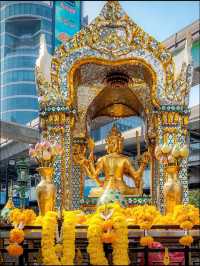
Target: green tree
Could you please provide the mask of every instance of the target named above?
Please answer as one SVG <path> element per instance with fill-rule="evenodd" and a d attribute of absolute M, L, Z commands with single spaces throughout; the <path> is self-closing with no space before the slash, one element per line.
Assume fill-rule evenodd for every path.
<path fill-rule="evenodd" d="M 200 191 L 199 189 L 197 190 L 198 189 L 189 191 L 189 203 L 196 206 L 196 207 L 200 208 Z"/>

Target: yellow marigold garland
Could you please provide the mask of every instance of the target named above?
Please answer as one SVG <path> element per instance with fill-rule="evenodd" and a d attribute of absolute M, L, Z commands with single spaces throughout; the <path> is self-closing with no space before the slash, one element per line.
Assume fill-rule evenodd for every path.
<path fill-rule="evenodd" d="M 49 211 L 44 217 L 43 219 L 42 232 L 42 236 L 41 243 L 42 253 L 43 263 L 46 265 L 61 265 L 59 260 L 56 254 L 55 249 L 55 240 L 56 232 L 57 220 L 57 216 L 56 212 Z"/>
<path fill-rule="evenodd" d="M 141 229 L 147 230 L 151 228 L 153 224 L 179 224 L 182 229 L 186 230 L 190 230 L 195 224 L 199 224 L 199 209 L 191 205 L 178 205 L 176 206 L 173 214 L 167 215 L 161 215 L 154 206 L 149 206 L 147 205 L 124 209 L 116 203 L 114 204 L 107 204 L 106 208 L 114 211 L 111 216 L 105 220 L 100 214 L 105 210 L 105 206 L 103 205 L 98 208 L 95 214 L 89 215 L 86 216 L 79 211 L 64 211 L 63 214 L 64 219 L 63 226 L 63 245 L 59 244 L 55 245 L 55 241 L 57 222 L 57 214 L 54 212 L 50 212 L 43 218 L 38 216 L 36 220 L 36 214 L 31 210 L 25 210 L 15 209 L 10 212 L 10 220 L 15 227 L 10 233 L 10 240 L 11 244 L 7 247 L 9 254 L 17 257 L 23 253 L 23 248 L 19 245 L 24 239 L 24 233 L 22 229 L 25 224 L 32 224 L 35 220 L 35 225 L 43 224 L 42 233 L 42 252 L 44 264 L 49 265 L 73 265 L 75 254 L 75 228 L 77 223 L 88 223 L 88 232 L 87 234 L 89 242 L 88 248 L 88 252 L 90 256 L 90 263 L 94 265 L 109 265 L 104 253 L 103 243 L 111 243 L 113 248 L 113 265 L 128 265 L 129 261 L 128 254 L 128 233 L 127 224 L 135 224 L 139 225 Z M 192 236 L 186 235 L 179 239 L 179 244 L 188 246 L 192 244 L 193 240 Z M 143 246 L 149 246 L 153 242 L 153 238 L 149 236 L 145 236 L 140 239 L 140 244 Z"/>
<path fill-rule="evenodd" d="M 189 221 L 185 221 L 180 224 L 180 228 L 187 230 L 188 230 L 192 229 L 193 225 L 193 223 Z"/>
<path fill-rule="evenodd" d="M 22 246 L 17 244 L 18 243 L 11 243 L 13 244 L 9 244 L 9 246 L 7 248 L 8 254 L 11 256 L 19 256 L 23 254 L 23 250 Z"/>
<path fill-rule="evenodd" d="M 61 259 L 61 264 L 64 265 L 72 265 L 74 264 L 75 250 L 75 228 L 77 220 L 77 214 L 81 211 L 64 211 L 63 214 L 64 218 L 63 227 L 63 255 Z"/>
<path fill-rule="evenodd" d="M 128 248 L 128 229 L 126 220 L 122 209 L 117 211 L 114 211 L 114 212 L 111 218 L 111 219 L 113 222 L 113 226 L 116 237 L 115 241 L 113 241 L 112 245 L 113 251 L 112 256 L 113 254 L 113 264 L 116 265 L 129 265 Z"/>
<path fill-rule="evenodd" d="M 95 214 L 92 218 L 91 216 L 88 226 L 88 233 L 87 231 L 88 244 L 87 251 L 90 257 L 90 264 L 95 265 L 108 265 L 108 262 L 105 256 L 104 251 L 102 239 L 103 227 L 103 219 L 98 215 L 100 214 Z"/>
<path fill-rule="evenodd" d="M 179 239 L 179 243 L 182 245 L 186 246 L 190 246 L 193 242 L 193 237 L 189 235 L 185 235 L 187 236 L 184 236 Z"/>
<path fill-rule="evenodd" d="M 180 225 L 181 228 L 187 230 L 187 235 L 180 238 L 179 241 L 180 244 L 186 246 L 190 246 L 193 242 L 193 238 L 192 236 L 188 234 L 188 230 L 192 229 L 192 228 L 195 224 L 199 224 L 199 209 L 192 205 L 188 204 L 186 205 L 177 205 L 174 210 L 173 215 L 173 217 L 176 223 Z"/>
<path fill-rule="evenodd" d="M 175 206 L 173 214 L 173 219 L 174 219 L 176 224 L 182 224 L 182 228 L 187 229 L 188 225 L 188 223 L 185 223 L 186 221 L 192 223 L 193 225 L 198 224 L 199 224 L 199 209 L 192 205 L 188 204 L 186 205 L 179 205 Z M 184 227 L 184 222 L 186 226 L 186 228 L 184 228 Z"/>
<path fill-rule="evenodd" d="M 17 244 L 21 244 L 19 243 L 23 242 L 24 238 L 24 232 L 23 230 L 18 228 L 15 228 L 10 231 L 9 240 L 12 242 L 16 242 Z"/>
<path fill-rule="evenodd" d="M 88 240 L 89 242 L 87 250 L 90 256 L 90 263 L 93 265 L 108 265 L 108 262 L 105 256 L 103 247 L 103 243 L 111 243 L 113 250 L 113 265 L 129 265 L 128 248 L 128 231 L 126 219 L 124 210 L 116 203 L 114 204 L 109 204 L 100 206 L 97 210 L 96 214 L 90 219 L 88 229 Z M 104 213 L 105 209 L 109 210 L 113 210 L 112 214 L 106 221 L 100 213 Z"/>
<path fill-rule="evenodd" d="M 145 237 L 141 237 L 140 241 L 140 245 L 142 246 L 146 246 L 150 247 L 154 241 L 154 239 L 150 236 L 143 236 Z"/>
<path fill-rule="evenodd" d="M 25 234 L 24 233 L 23 229 L 25 225 L 29 225 L 33 223 L 36 217 L 36 215 L 33 210 L 29 209 L 25 209 L 21 210 L 21 209 L 16 208 L 12 210 L 9 215 L 9 220 L 13 225 L 15 228 L 10 231 L 9 238 L 10 243 L 8 247 L 7 246 L 7 250 L 10 256 L 21 256 L 19 255 L 23 254 L 23 247 L 20 245 L 19 244 L 23 242 Z"/>
<path fill-rule="evenodd" d="M 33 210 L 29 209 L 20 210 L 22 209 L 15 208 L 10 212 L 9 217 L 10 222 L 15 226 L 22 225 L 30 225 L 35 222 L 36 216 L 36 215 Z"/>
<path fill-rule="evenodd" d="M 55 244 L 56 233 L 57 223 L 57 214 L 54 212 L 48 212 L 44 217 L 42 221 L 42 243 L 41 241 L 42 251 L 43 263 L 46 265 L 74 265 L 75 249 L 75 228 L 77 220 L 77 215 L 81 211 L 64 211 L 63 214 L 64 219 L 62 228 L 63 244 Z"/>

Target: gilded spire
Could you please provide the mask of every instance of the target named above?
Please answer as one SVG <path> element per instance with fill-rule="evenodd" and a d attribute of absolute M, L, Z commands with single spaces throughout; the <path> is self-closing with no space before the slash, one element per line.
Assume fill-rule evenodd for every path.
<path fill-rule="evenodd" d="M 116 21 L 121 18 L 121 17 L 125 15 L 125 13 L 121 7 L 120 3 L 118 2 L 120 1 L 108 0 L 107 1 L 102 10 L 100 14 L 101 15 L 107 20 Z"/>
<path fill-rule="evenodd" d="M 51 62 L 52 56 L 48 53 L 46 41 L 45 36 L 45 34 L 41 34 L 40 39 L 40 47 L 39 56 L 37 60 L 36 61 L 36 67 L 38 67 L 44 76 L 46 80 L 50 82 L 51 80 L 50 70 L 51 68 Z"/>

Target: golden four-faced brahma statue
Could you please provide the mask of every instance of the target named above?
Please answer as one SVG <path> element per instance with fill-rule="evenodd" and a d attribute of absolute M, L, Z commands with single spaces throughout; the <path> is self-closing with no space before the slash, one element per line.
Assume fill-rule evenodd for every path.
<path fill-rule="evenodd" d="M 123 148 L 123 143 L 124 139 L 121 133 L 114 125 L 111 130 L 106 139 L 106 146 L 107 154 L 99 158 L 95 164 L 94 157 L 94 143 L 91 137 L 88 141 L 88 145 L 90 152 L 89 158 L 87 159 L 84 154 L 86 152 L 80 152 L 79 155 L 74 157 L 74 159 L 81 167 L 84 171 L 86 175 L 95 180 L 100 187 L 92 190 L 89 196 L 98 197 L 104 193 L 109 190 L 118 191 L 123 195 L 142 195 L 143 183 L 142 177 L 146 166 L 150 159 L 150 156 L 148 152 L 145 152 L 141 158 L 139 169 L 135 170 L 131 163 L 130 158 L 122 154 Z M 127 176 L 133 179 L 135 184 L 134 188 L 130 187 L 126 184 L 124 180 L 124 176 Z M 103 181 L 99 177 L 100 173 L 104 173 L 105 177 Z"/>

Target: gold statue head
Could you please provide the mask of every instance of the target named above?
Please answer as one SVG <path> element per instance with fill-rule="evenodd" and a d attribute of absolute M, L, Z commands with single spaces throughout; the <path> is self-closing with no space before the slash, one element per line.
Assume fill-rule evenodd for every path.
<path fill-rule="evenodd" d="M 115 153 L 113 152 L 121 153 L 123 149 L 123 144 L 124 138 L 123 138 L 121 133 L 115 125 L 114 124 L 111 130 L 107 136 L 106 139 L 106 149 L 108 153 Z"/>

